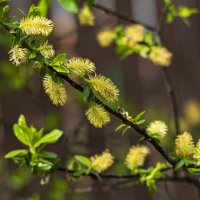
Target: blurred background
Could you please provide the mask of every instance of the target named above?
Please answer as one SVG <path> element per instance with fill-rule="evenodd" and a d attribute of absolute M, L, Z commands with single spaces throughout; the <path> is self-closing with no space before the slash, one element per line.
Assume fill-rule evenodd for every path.
<path fill-rule="evenodd" d="M 166 193 L 166 184 L 159 183 L 157 194 L 151 197 L 145 187 L 112 180 L 100 182 L 87 178 L 82 178 L 74 182 L 66 179 L 65 175 L 59 172 L 53 175 L 49 183 L 44 186 L 40 185 L 40 177 L 32 177 L 29 171 L 19 168 L 10 161 L 3 159 L 4 153 L 21 146 L 13 135 L 12 126 L 17 120 L 20 114 L 24 114 L 29 124 L 33 124 L 37 128 L 44 127 L 46 131 L 56 128 L 64 129 L 64 137 L 57 144 L 50 147 L 59 154 L 63 161 L 62 165 L 66 166 L 66 161 L 75 154 L 93 155 L 100 153 L 107 147 L 116 158 L 116 163 L 109 171 L 123 174 L 127 172 L 123 162 L 130 146 L 138 143 L 140 138 L 138 134 L 131 130 L 122 137 L 121 132 L 114 132 L 115 127 L 121 123 L 113 117 L 111 123 L 102 129 L 95 129 L 88 122 L 84 115 L 85 109 L 80 99 L 80 94 L 67 85 L 69 99 L 67 104 L 63 107 L 55 107 L 44 92 L 39 75 L 32 66 L 13 67 L 8 60 L 8 53 L 12 39 L 1 30 L 0 35 L 0 141 L 1 154 L 0 167 L 0 200 L 26 199 L 35 200 L 43 199 L 56 200 L 98 200 L 103 199 L 108 200 L 113 199 L 117 200 L 126 199 L 158 200 L 179 199 L 198 199 L 196 190 L 192 186 L 181 183 L 167 183 L 170 193 Z M 166 121 L 170 127 L 169 136 L 161 143 L 168 152 L 172 152 L 174 147 L 174 127 L 169 98 L 165 88 L 160 69 L 147 60 L 134 55 L 122 60 L 116 55 L 114 47 L 102 48 L 97 44 L 96 35 L 100 28 L 106 26 L 113 26 L 126 23 L 97 9 L 93 8 L 96 18 L 96 23 L 94 27 L 80 27 L 76 16 L 67 12 L 58 4 L 57 0 L 52 0 L 49 16 L 54 21 L 55 25 L 51 40 L 57 53 L 66 52 L 69 59 L 74 56 L 88 58 L 95 63 L 99 72 L 111 78 L 120 89 L 121 93 L 119 104 L 130 112 L 133 116 L 142 111 L 146 111 L 145 117 L 147 121 L 157 119 Z M 175 20 L 175 23 L 165 26 L 163 32 L 164 44 L 174 54 L 172 66 L 168 69 L 176 94 L 180 115 L 181 129 L 189 131 L 193 134 L 194 138 L 199 138 L 200 118 L 200 95 L 199 91 L 200 81 L 200 62 L 199 58 L 200 50 L 200 16 L 196 15 L 191 18 L 189 27 L 179 20 Z M 99 4 L 124 15 L 154 27 L 157 25 L 162 8 L 163 2 L 159 0 L 98 0 Z M 38 4 L 37 0 L 16 0 L 10 2 L 10 14 L 20 18 L 24 17 L 19 9 L 26 12 L 33 3 Z M 155 165 L 156 161 L 162 161 L 160 155 L 150 146 L 152 153 L 145 165 Z M 186 6 L 200 8 L 200 0 L 176 0 L 177 4 L 182 4 Z"/>

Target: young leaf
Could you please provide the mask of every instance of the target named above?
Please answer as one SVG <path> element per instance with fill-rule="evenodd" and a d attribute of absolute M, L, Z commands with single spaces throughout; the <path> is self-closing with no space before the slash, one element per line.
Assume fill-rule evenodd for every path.
<path fill-rule="evenodd" d="M 188 168 L 188 171 L 193 174 L 196 175 L 200 175 L 200 168 Z"/>
<path fill-rule="evenodd" d="M 147 120 L 143 119 L 141 120 L 140 120 L 134 123 L 137 125 L 140 125 L 144 123 L 144 122 Z"/>
<path fill-rule="evenodd" d="M 56 153 L 47 151 L 40 151 L 42 152 L 38 153 L 38 156 L 46 159 L 56 159 L 58 157 Z"/>
<path fill-rule="evenodd" d="M 40 12 L 37 6 L 33 5 L 32 5 L 29 10 L 27 16 L 27 17 L 36 16 L 40 16 L 41 13 Z"/>
<path fill-rule="evenodd" d="M 19 26 L 19 22 L 3 22 L 3 24 L 9 27 L 13 28 L 17 28 Z"/>
<path fill-rule="evenodd" d="M 184 160 L 181 160 L 181 161 L 177 163 L 175 167 L 175 171 L 177 171 L 184 166 L 185 163 Z"/>
<path fill-rule="evenodd" d="M 90 95 L 90 88 L 87 86 L 85 86 L 83 92 L 83 101 L 86 102 L 87 102 L 88 99 Z"/>
<path fill-rule="evenodd" d="M 78 5 L 77 0 L 58 0 L 58 1 L 63 8 L 72 13 L 77 13 L 78 11 Z"/>
<path fill-rule="evenodd" d="M 21 128 L 23 127 L 17 124 L 16 123 L 13 127 L 14 133 L 18 140 L 25 145 L 30 146 L 31 146 L 31 144 L 28 134 L 28 132 L 25 132 L 24 128 Z"/>
<path fill-rule="evenodd" d="M 62 136 L 63 132 L 63 131 L 56 129 L 54 130 L 49 133 L 45 135 L 38 141 L 34 144 L 34 148 L 36 148 L 40 146 L 42 144 L 53 143 L 57 142 L 58 139 Z"/>
<path fill-rule="evenodd" d="M 17 149 L 19 150 L 14 150 L 7 153 L 4 157 L 5 158 L 11 158 L 19 156 L 21 156 L 19 157 L 27 155 L 28 151 L 29 150 L 21 149 Z"/>
<path fill-rule="evenodd" d="M 148 181 L 147 179 L 146 185 L 148 188 L 150 194 L 153 195 L 156 191 L 156 187 L 155 180 L 153 179 L 149 179 Z"/>
<path fill-rule="evenodd" d="M 22 126 L 27 126 L 25 116 L 21 114 L 19 117 L 18 122 L 19 125 Z"/>
<path fill-rule="evenodd" d="M 69 70 L 65 67 L 61 65 L 62 66 L 53 66 L 53 68 L 56 72 L 66 74 L 70 73 L 69 72 Z"/>
<path fill-rule="evenodd" d="M 84 174 L 85 174 L 85 169 L 80 169 L 78 170 L 73 173 L 74 178 L 75 177 L 79 177 Z"/>
<path fill-rule="evenodd" d="M 55 66 L 61 66 L 63 63 L 64 65 L 64 63 L 66 60 L 66 54 L 64 53 L 62 53 L 60 54 L 53 59 L 52 61 L 52 65 Z"/>
<path fill-rule="evenodd" d="M 39 161 L 38 165 L 37 165 L 40 170 L 45 171 L 49 171 L 51 169 L 52 165 L 52 163 L 40 162 Z"/>
<path fill-rule="evenodd" d="M 144 115 L 146 111 L 143 111 L 139 113 L 139 115 L 138 113 L 134 119 L 134 121 L 140 120 L 143 115 Z"/>
<path fill-rule="evenodd" d="M 77 156 L 76 154 L 75 159 L 81 163 L 82 164 L 88 167 L 90 167 L 91 163 L 90 159 L 84 156 L 78 155 Z"/>
<path fill-rule="evenodd" d="M 127 126 L 125 124 L 121 124 L 115 128 L 115 132 L 116 132 L 125 126 Z"/>
<path fill-rule="evenodd" d="M 186 19 L 190 17 L 191 15 L 196 14 L 198 13 L 198 9 L 185 7 L 186 6 L 180 6 L 178 9 L 178 16 L 183 19 Z"/>
<path fill-rule="evenodd" d="M 154 44 L 153 37 L 153 33 L 152 32 L 148 32 L 145 34 L 144 41 L 144 42 L 148 44 L 149 46 L 153 46 Z"/>
<path fill-rule="evenodd" d="M 128 130 L 129 129 L 132 127 L 128 126 L 123 130 L 122 135 L 123 137 L 124 135 Z"/>
<path fill-rule="evenodd" d="M 38 6 L 38 10 L 40 11 L 41 15 L 41 16 L 46 17 L 48 12 L 49 7 L 51 2 L 51 0 L 40 0 Z"/>

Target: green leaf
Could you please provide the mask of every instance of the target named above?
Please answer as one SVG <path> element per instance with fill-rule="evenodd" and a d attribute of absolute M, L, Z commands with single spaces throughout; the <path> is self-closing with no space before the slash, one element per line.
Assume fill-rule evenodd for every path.
<path fill-rule="evenodd" d="M 21 114 L 19 117 L 18 122 L 18 124 L 21 126 L 25 126 L 26 127 L 27 125 L 26 121 L 25 116 Z"/>
<path fill-rule="evenodd" d="M 72 13 L 78 13 L 78 5 L 77 0 L 58 0 L 58 1 L 63 8 L 68 11 Z"/>
<path fill-rule="evenodd" d="M 58 157 L 56 153 L 47 151 L 40 151 L 42 152 L 38 153 L 38 156 L 46 159 L 57 159 Z"/>
<path fill-rule="evenodd" d="M 84 156 L 78 155 L 77 156 L 76 154 L 75 159 L 81 163 L 82 164 L 88 167 L 92 166 L 91 165 L 91 163 L 90 159 Z"/>
<path fill-rule="evenodd" d="M 13 28 L 17 28 L 19 26 L 19 22 L 3 22 L 3 24 L 9 27 Z"/>
<path fill-rule="evenodd" d="M 17 149 L 19 150 L 14 150 L 7 153 L 4 157 L 4 158 L 8 159 L 6 158 L 11 158 L 19 156 L 21 157 L 27 155 L 28 151 L 29 150 L 21 149 Z"/>
<path fill-rule="evenodd" d="M 63 131 L 56 129 L 54 130 L 49 133 L 45 135 L 38 141 L 34 144 L 34 148 L 36 148 L 42 144 L 53 143 L 57 142 L 58 139 L 62 136 L 63 132 Z"/>
<path fill-rule="evenodd" d="M 123 137 L 124 135 L 128 130 L 129 129 L 132 127 L 128 126 L 123 130 L 122 135 Z"/>
<path fill-rule="evenodd" d="M 165 16 L 165 21 L 168 23 L 172 23 L 174 19 L 174 17 L 171 13 L 167 13 Z"/>
<path fill-rule="evenodd" d="M 142 124 L 147 120 L 143 119 L 135 122 L 136 125 L 141 125 Z"/>
<path fill-rule="evenodd" d="M 196 14 L 199 12 L 198 9 L 194 8 L 189 8 L 184 6 L 180 6 L 178 9 L 178 16 L 181 18 L 186 19 L 190 17 L 191 15 Z"/>
<path fill-rule="evenodd" d="M 39 162 L 37 166 L 40 170 L 45 171 L 49 171 L 51 168 L 53 164 L 52 163 L 40 162 Z"/>
<path fill-rule="evenodd" d="M 51 0 L 40 0 L 38 5 L 38 9 L 40 12 L 41 16 L 46 17 L 47 16 L 49 7 L 51 3 Z"/>
<path fill-rule="evenodd" d="M 143 111 L 138 114 L 136 116 L 132 121 L 134 124 L 139 125 L 143 124 L 146 120 L 145 119 L 141 119 L 142 117 L 145 113 L 145 111 Z"/>
<path fill-rule="evenodd" d="M 193 174 L 196 175 L 200 175 L 200 168 L 188 168 L 188 171 Z"/>
<path fill-rule="evenodd" d="M 146 111 L 143 111 L 139 113 L 139 115 L 138 113 L 134 119 L 134 121 L 136 121 L 140 120 L 143 115 L 144 115 Z"/>
<path fill-rule="evenodd" d="M 153 46 L 154 44 L 153 37 L 153 33 L 152 32 L 148 32 L 145 34 L 144 41 L 144 42 L 148 44 L 149 46 Z"/>
<path fill-rule="evenodd" d="M 10 0 L 0 0 L 0 3 L 5 3 L 9 1 Z"/>
<path fill-rule="evenodd" d="M 34 5 L 32 5 L 29 9 L 27 16 L 27 17 L 36 16 L 40 16 L 41 15 L 38 7 Z"/>
<path fill-rule="evenodd" d="M 1 5 L 0 8 L 0 19 L 2 22 L 4 18 L 6 13 L 8 12 L 9 8 L 9 6 L 7 5 L 3 7 Z"/>
<path fill-rule="evenodd" d="M 121 124 L 115 128 L 115 132 L 116 132 L 125 126 L 127 126 L 125 124 Z"/>
<path fill-rule="evenodd" d="M 55 66 L 60 66 L 66 62 L 66 54 L 64 53 L 62 53 L 60 54 L 53 59 L 52 61 L 52 65 Z"/>
<path fill-rule="evenodd" d="M 121 59 L 124 59 L 133 54 L 137 52 L 137 49 L 128 47 L 124 45 L 119 44 L 119 45 L 116 46 L 116 51 L 120 56 Z"/>
<path fill-rule="evenodd" d="M 86 2 L 85 3 L 90 6 L 95 4 L 96 2 L 96 0 L 86 0 Z"/>
<path fill-rule="evenodd" d="M 90 95 L 90 88 L 87 86 L 85 86 L 83 92 L 83 101 L 86 102 L 87 102 Z"/>
<path fill-rule="evenodd" d="M 28 134 L 28 132 L 25 132 L 25 131 L 20 125 L 16 124 L 13 126 L 14 133 L 18 140 L 25 145 L 30 146 L 31 146 L 30 140 Z"/>
<path fill-rule="evenodd" d="M 149 179 L 148 181 L 147 179 L 146 185 L 148 188 L 150 194 L 153 195 L 156 191 L 156 187 L 155 180 L 153 179 Z"/>
<path fill-rule="evenodd" d="M 185 163 L 184 160 L 181 160 L 181 161 L 177 163 L 175 167 L 175 171 L 177 171 L 184 166 Z"/>
<path fill-rule="evenodd" d="M 69 74 L 69 70 L 65 67 L 61 65 L 62 66 L 53 66 L 53 68 L 56 72 L 65 74 Z"/>
<path fill-rule="evenodd" d="M 86 170 L 84 169 L 80 169 L 76 171 L 73 173 L 74 178 L 75 177 L 81 177 L 79 176 L 84 175 Z"/>
<path fill-rule="evenodd" d="M 9 5 L 5 5 L 7 6 L 3 7 L 3 13 L 4 15 L 8 12 L 10 8 Z"/>

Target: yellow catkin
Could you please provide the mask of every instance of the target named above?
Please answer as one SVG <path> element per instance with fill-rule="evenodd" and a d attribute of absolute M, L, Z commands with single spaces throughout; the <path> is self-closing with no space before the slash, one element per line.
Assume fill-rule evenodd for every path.
<path fill-rule="evenodd" d="M 191 134 L 187 132 L 185 132 L 182 134 L 177 136 L 176 141 L 175 139 L 176 149 L 176 154 L 182 157 L 186 157 L 192 154 L 192 149 L 194 146 L 193 139 Z"/>
<path fill-rule="evenodd" d="M 39 50 L 42 55 L 46 58 L 48 59 L 52 58 L 55 54 L 55 52 L 52 45 L 49 45 L 46 41 L 46 43 L 40 46 L 37 50 Z"/>
<path fill-rule="evenodd" d="M 126 27 L 124 31 L 125 34 L 123 38 L 121 38 L 121 44 L 126 45 L 130 47 L 134 47 L 137 46 L 137 43 L 142 42 L 144 39 L 145 32 L 145 28 L 142 25 L 136 24 L 135 25 L 131 25 Z"/>
<path fill-rule="evenodd" d="M 28 35 L 38 35 L 47 36 L 52 32 L 53 28 L 53 22 L 50 20 L 46 18 L 38 16 L 30 17 L 29 17 L 21 19 L 20 24 L 19 26 L 22 31 Z"/>
<path fill-rule="evenodd" d="M 65 64 L 65 66 L 69 69 L 71 73 L 75 75 L 81 77 L 85 77 L 83 76 L 88 75 L 94 72 L 95 72 L 96 68 L 94 63 L 88 59 L 78 58 L 72 58 L 68 60 Z"/>
<path fill-rule="evenodd" d="M 80 11 L 78 15 L 78 18 L 81 25 L 86 26 L 93 26 L 95 22 L 95 18 L 94 15 L 89 6 L 85 5 L 84 5 L 82 9 Z"/>
<path fill-rule="evenodd" d="M 151 50 L 150 55 L 149 53 L 149 58 L 155 65 L 164 66 L 162 67 L 167 67 L 171 65 L 172 55 L 172 53 L 164 47 L 153 47 Z"/>
<path fill-rule="evenodd" d="M 144 160 L 145 162 L 146 157 L 150 152 L 149 148 L 145 146 L 141 145 L 142 146 L 137 145 L 139 146 L 133 146 L 130 148 L 128 153 L 125 159 L 125 163 L 127 167 L 131 170 L 136 169 L 134 168 L 140 167 L 144 165 Z"/>
<path fill-rule="evenodd" d="M 117 100 L 118 100 L 119 91 L 118 89 L 110 79 L 104 76 L 100 75 L 95 75 L 97 76 L 91 77 L 89 78 L 88 83 L 89 83 L 91 87 L 93 92 L 97 94 L 100 94 L 105 100 L 109 102 L 113 102 Z"/>
<path fill-rule="evenodd" d="M 86 113 L 85 113 L 90 123 L 96 127 L 97 128 L 101 128 L 106 125 L 106 124 L 110 122 L 110 118 L 109 114 L 105 109 L 104 107 L 98 104 L 94 103 L 92 103 L 88 109 L 86 111 Z"/>
<path fill-rule="evenodd" d="M 152 137 L 152 138 L 161 139 L 166 136 L 168 129 L 167 124 L 166 126 L 165 122 L 157 120 L 152 122 L 147 126 L 146 132 L 147 130 L 148 135 Z"/>
<path fill-rule="evenodd" d="M 99 173 L 100 173 L 106 170 L 112 165 L 114 161 L 114 157 L 111 154 L 107 148 L 101 155 L 96 155 L 90 158 L 91 160 L 91 168 Z"/>
<path fill-rule="evenodd" d="M 107 47 L 111 45 L 115 36 L 115 35 L 112 30 L 108 28 L 105 28 L 101 30 L 97 35 L 97 40 L 100 45 L 100 46 L 105 47 Z"/>
<path fill-rule="evenodd" d="M 200 149 L 200 139 L 199 139 L 196 145 L 197 148 Z"/>
<path fill-rule="evenodd" d="M 14 64 L 12 65 L 18 66 L 22 64 L 27 63 L 28 61 L 29 52 L 28 49 L 24 48 L 22 48 L 18 45 L 16 45 L 16 46 L 12 48 L 9 52 L 10 58 L 9 56 L 9 60 Z"/>
<path fill-rule="evenodd" d="M 192 100 L 190 101 L 189 101 L 185 104 L 184 109 L 185 114 L 188 122 L 192 124 L 198 124 L 200 121 L 200 106 L 198 102 Z"/>
<path fill-rule="evenodd" d="M 45 90 L 45 93 L 47 93 L 53 104 L 57 106 L 58 105 L 62 106 L 66 103 L 67 99 L 67 96 L 64 84 L 62 83 L 57 83 L 53 80 L 51 76 L 47 74 L 43 79 L 43 86 Z"/>

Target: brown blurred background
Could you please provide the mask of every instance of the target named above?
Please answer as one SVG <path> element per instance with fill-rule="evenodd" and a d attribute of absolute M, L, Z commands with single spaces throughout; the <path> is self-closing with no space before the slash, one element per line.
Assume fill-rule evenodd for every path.
<path fill-rule="evenodd" d="M 75 154 L 93 155 L 102 151 L 107 147 L 115 155 L 117 164 L 110 170 L 116 172 L 127 172 L 123 165 L 123 160 L 130 146 L 138 143 L 139 135 L 131 130 L 123 138 L 120 133 L 115 133 L 114 129 L 120 122 L 114 118 L 110 124 L 102 129 L 95 129 L 88 122 L 84 115 L 84 107 L 79 100 L 79 95 L 67 84 L 67 89 L 69 98 L 68 103 L 62 108 L 53 106 L 43 90 L 38 73 L 33 73 L 30 65 L 25 71 L 16 81 L 3 67 L 7 65 L 9 47 L 4 45 L 5 35 L 1 33 L 0 42 L 1 46 L 0 55 L 1 60 L 0 65 L 1 69 L 0 104 L 0 144 L 2 158 L 7 151 L 21 146 L 13 136 L 12 124 L 16 122 L 19 115 L 24 114 L 28 122 L 39 128 L 44 126 L 47 131 L 54 128 L 61 128 L 66 133 L 59 143 L 50 147 L 60 154 L 65 166 L 65 161 Z M 90 59 L 95 62 L 99 72 L 106 75 L 112 79 L 120 89 L 122 98 L 119 103 L 129 110 L 132 115 L 143 110 L 147 110 L 146 119 L 158 119 L 167 121 L 171 126 L 171 133 L 173 138 L 172 116 L 170 109 L 170 103 L 159 68 L 155 66 L 149 61 L 134 55 L 124 60 L 120 60 L 116 54 L 113 46 L 108 48 L 101 48 L 96 41 L 96 33 L 101 27 L 127 23 L 94 8 L 97 24 L 93 27 L 80 27 L 76 16 L 69 13 L 59 6 L 56 0 L 52 0 L 49 16 L 55 22 L 55 28 L 51 40 L 58 54 L 65 51 L 68 57 L 78 56 Z M 47 186 L 40 186 L 39 182 L 40 178 L 29 178 L 28 172 L 15 171 L 17 167 L 9 161 L 1 160 L 0 192 L 0 200 L 27 199 L 34 194 L 37 200 L 39 194 L 41 199 L 94 200 L 104 199 L 109 200 L 135 200 L 139 199 L 146 200 L 152 199 L 157 200 L 179 199 L 183 200 L 198 199 L 196 189 L 187 184 L 176 183 L 169 183 L 168 187 L 170 195 L 166 193 L 165 184 L 159 184 L 157 193 L 151 197 L 144 186 L 133 186 L 126 185 L 120 189 L 114 180 L 100 183 L 87 178 L 72 183 L 66 180 L 63 174 L 59 173 L 52 178 Z M 177 19 L 173 24 L 165 26 L 163 31 L 164 45 L 174 53 L 173 63 L 169 70 L 170 76 L 175 90 L 181 117 L 183 117 L 184 104 L 192 99 L 199 103 L 200 97 L 199 89 L 200 83 L 200 62 L 199 58 L 200 52 L 200 15 L 195 15 L 190 20 L 190 27 L 186 26 L 183 22 Z M 110 9 L 137 20 L 156 27 L 162 8 L 162 0 L 98 0 L 98 3 Z M 11 2 L 11 15 L 23 17 L 18 8 L 26 12 L 31 4 L 38 1 L 16 0 Z M 176 0 L 177 4 L 200 8 L 200 0 Z M 155 164 L 157 160 L 163 160 L 153 149 L 147 164 Z M 170 153 L 173 149 L 173 141 L 167 140 L 163 144 Z M 198 126 L 186 128 L 196 130 L 195 137 L 199 137 Z M 18 187 L 20 178 L 24 179 L 22 187 Z M 19 69 L 9 66 L 9 68 L 19 73 Z M 12 174 L 18 173 L 17 178 Z M 13 87 L 16 83 L 20 87 Z"/>

